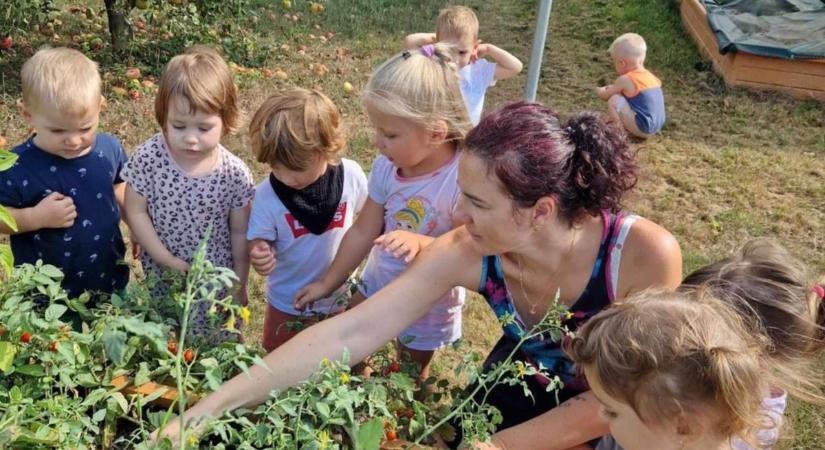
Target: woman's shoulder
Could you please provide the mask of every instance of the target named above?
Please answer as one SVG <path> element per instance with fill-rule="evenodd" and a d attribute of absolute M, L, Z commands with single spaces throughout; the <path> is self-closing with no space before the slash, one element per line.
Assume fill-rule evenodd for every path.
<path fill-rule="evenodd" d="M 622 267 L 630 269 L 622 279 L 628 291 L 641 290 L 652 286 L 675 287 L 681 282 L 682 272 L 682 258 L 680 246 L 677 240 L 668 230 L 648 219 L 638 217 L 629 231 L 623 247 L 622 262 Z"/>

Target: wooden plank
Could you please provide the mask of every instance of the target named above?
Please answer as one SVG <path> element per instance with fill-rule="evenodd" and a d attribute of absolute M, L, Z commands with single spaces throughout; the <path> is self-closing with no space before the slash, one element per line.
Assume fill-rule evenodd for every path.
<path fill-rule="evenodd" d="M 684 24 L 700 51 L 706 58 L 710 59 L 717 73 L 722 76 L 726 83 L 730 83 L 732 80 L 733 65 L 735 60 L 735 55 L 729 54 L 725 55 L 719 54 L 718 43 L 715 36 L 710 30 L 707 24 L 706 12 L 697 0 L 682 0 L 680 10 Z"/>
<path fill-rule="evenodd" d="M 825 91 L 825 76 L 814 76 L 806 74 L 781 71 L 768 70 L 759 68 L 748 68 L 740 66 L 736 72 L 735 81 L 742 81 L 776 85 L 780 85 L 809 90 L 818 90 Z"/>
<path fill-rule="evenodd" d="M 798 59 L 791 60 L 753 55 L 745 53 L 738 54 L 737 62 L 744 66 L 756 68 L 798 73 L 821 76 L 825 77 L 825 59 L 808 60 Z"/>
<path fill-rule="evenodd" d="M 825 91 L 818 91 L 795 88 L 781 85 L 774 85 L 741 81 L 733 84 L 730 86 L 763 90 L 780 91 L 796 98 L 811 100 L 825 101 Z"/>
<path fill-rule="evenodd" d="M 168 407 L 177 400 L 177 389 L 173 387 L 153 382 L 149 382 L 139 386 L 133 385 L 128 377 L 123 375 L 112 379 L 112 385 L 117 388 L 120 388 L 122 393 L 128 395 L 141 395 L 145 396 L 153 393 L 160 389 L 167 388 L 166 392 L 150 403 L 152 404 L 164 407 Z M 192 394 L 187 397 L 191 407 L 192 402 L 197 401 L 198 397 Z"/>
<path fill-rule="evenodd" d="M 712 62 L 714 68 L 729 86 L 737 86 L 767 90 L 778 90 L 799 98 L 825 100 L 825 59 L 811 60 L 789 60 L 759 56 L 746 53 L 731 53 L 724 55 L 719 53 L 718 43 L 707 22 L 707 13 L 699 0 L 681 0 L 680 13 L 684 26 L 702 54 Z"/>

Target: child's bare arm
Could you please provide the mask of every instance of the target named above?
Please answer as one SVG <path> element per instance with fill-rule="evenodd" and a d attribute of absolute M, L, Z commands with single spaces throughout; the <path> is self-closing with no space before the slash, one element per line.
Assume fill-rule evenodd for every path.
<path fill-rule="evenodd" d="M 33 207 L 19 209 L 6 207 L 9 212 L 16 222 L 17 227 L 16 231 L 7 226 L 4 222 L 0 221 L 0 233 L 5 234 L 16 234 L 34 231 L 44 228 L 67 228 L 72 226 L 77 215 L 75 206 L 71 197 L 65 196 L 57 192 L 53 192 Z"/>
<path fill-rule="evenodd" d="M 421 47 L 425 45 L 432 44 L 436 43 L 436 37 L 435 33 L 414 33 L 409 35 L 404 38 L 404 47 L 407 49 L 416 49 Z"/>
<path fill-rule="evenodd" d="M 240 303 L 245 305 L 246 293 L 249 271 L 250 260 L 247 248 L 246 232 L 248 227 L 251 206 L 249 204 L 240 208 L 232 209 L 229 216 L 231 252 L 233 259 L 233 268 L 239 280 L 239 299 Z"/>
<path fill-rule="evenodd" d="M 476 52 L 477 58 L 481 58 L 488 57 L 496 63 L 495 80 L 502 80 L 510 78 L 520 73 L 523 68 L 522 62 L 512 54 L 492 44 L 486 43 L 478 45 Z"/>
<path fill-rule="evenodd" d="M 186 262 L 178 258 L 169 251 L 161 241 L 155 230 L 150 216 L 149 215 L 146 200 L 131 187 L 127 185 L 125 196 L 125 207 L 124 212 L 130 226 L 132 232 L 143 250 L 147 252 L 152 259 L 159 264 L 174 270 L 184 271 L 188 270 L 189 266 Z"/>
<path fill-rule="evenodd" d="M 627 76 L 620 76 L 615 80 L 613 84 L 597 88 L 596 91 L 597 95 L 603 100 L 607 101 L 614 95 L 620 94 L 623 95 L 630 95 L 634 89 L 634 85 Z"/>
<path fill-rule="evenodd" d="M 125 197 L 126 185 L 125 181 L 117 184 L 116 183 L 113 187 L 115 199 L 121 211 L 124 211 L 125 205 Z"/>
<path fill-rule="evenodd" d="M 320 299 L 328 296 L 336 289 L 342 285 L 368 254 L 373 245 L 373 241 L 382 233 L 384 222 L 384 207 L 371 199 L 367 199 L 355 222 L 343 237 L 334 259 L 326 273 L 317 281 L 306 286 L 297 293 L 295 300 L 295 309 L 300 309 Z"/>

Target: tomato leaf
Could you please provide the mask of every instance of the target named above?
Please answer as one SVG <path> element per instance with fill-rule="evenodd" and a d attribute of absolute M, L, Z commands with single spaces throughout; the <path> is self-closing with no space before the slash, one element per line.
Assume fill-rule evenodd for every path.
<path fill-rule="evenodd" d="M 10 342 L 6 341 L 2 341 L 0 344 L 0 370 L 5 373 L 10 369 L 14 360 L 17 350 L 16 346 Z"/>
<path fill-rule="evenodd" d="M 355 425 L 356 429 L 355 436 L 355 447 L 359 450 L 373 450 L 379 448 L 381 439 L 383 435 L 383 426 L 382 419 L 378 418 L 373 419 L 360 425 L 361 426 Z"/>
<path fill-rule="evenodd" d="M 14 258 L 10 247 L 4 244 L 0 244 L 0 266 L 6 274 L 10 275 L 13 270 Z"/>
<path fill-rule="evenodd" d="M 0 207 L 0 221 L 6 224 L 10 228 L 17 233 L 18 230 L 15 219 L 7 209 L 1 206 Z"/>
<path fill-rule="evenodd" d="M 102 343 L 109 359 L 115 364 L 119 366 L 123 365 L 125 352 L 126 348 L 127 334 L 121 331 L 109 329 L 105 331 L 101 338 Z"/>
<path fill-rule="evenodd" d="M 140 362 L 138 370 L 136 374 L 133 382 L 135 386 L 140 386 L 150 381 L 150 371 L 147 362 Z"/>
<path fill-rule="evenodd" d="M 60 318 L 68 309 L 68 307 L 64 305 L 58 304 L 51 304 L 45 312 L 45 319 L 50 322 Z"/>
<path fill-rule="evenodd" d="M 45 376 L 45 371 L 42 365 L 36 364 L 29 364 L 16 368 L 15 372 L 25 375 L 36 377 L 41 377 Z"/>
<path fill-rule="evenodd" d="M 0 150 L 0 171 L 6 170 L 12 167 L 18 158 L 17 154 L 7 150 Z"/>

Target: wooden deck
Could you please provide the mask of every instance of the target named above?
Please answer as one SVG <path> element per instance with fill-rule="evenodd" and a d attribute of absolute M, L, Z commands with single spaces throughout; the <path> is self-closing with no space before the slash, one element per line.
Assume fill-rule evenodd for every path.
<path fill-rule="evenodd" d="M 800 59 L 792 60 L 759 56 L 746 53 L 736 53 L 720 54 L 716 37 L 710 29 L 707 20 L 706 12 L 699 0 L 681 0 L 680 9 L 683 24 L 698 46 L 702 54 L 711 60 L 715 69 L 723 78 L 727 85 L 781 91 L 798 98 L 825 100 L 825 59 L 805 60 Z"/>

